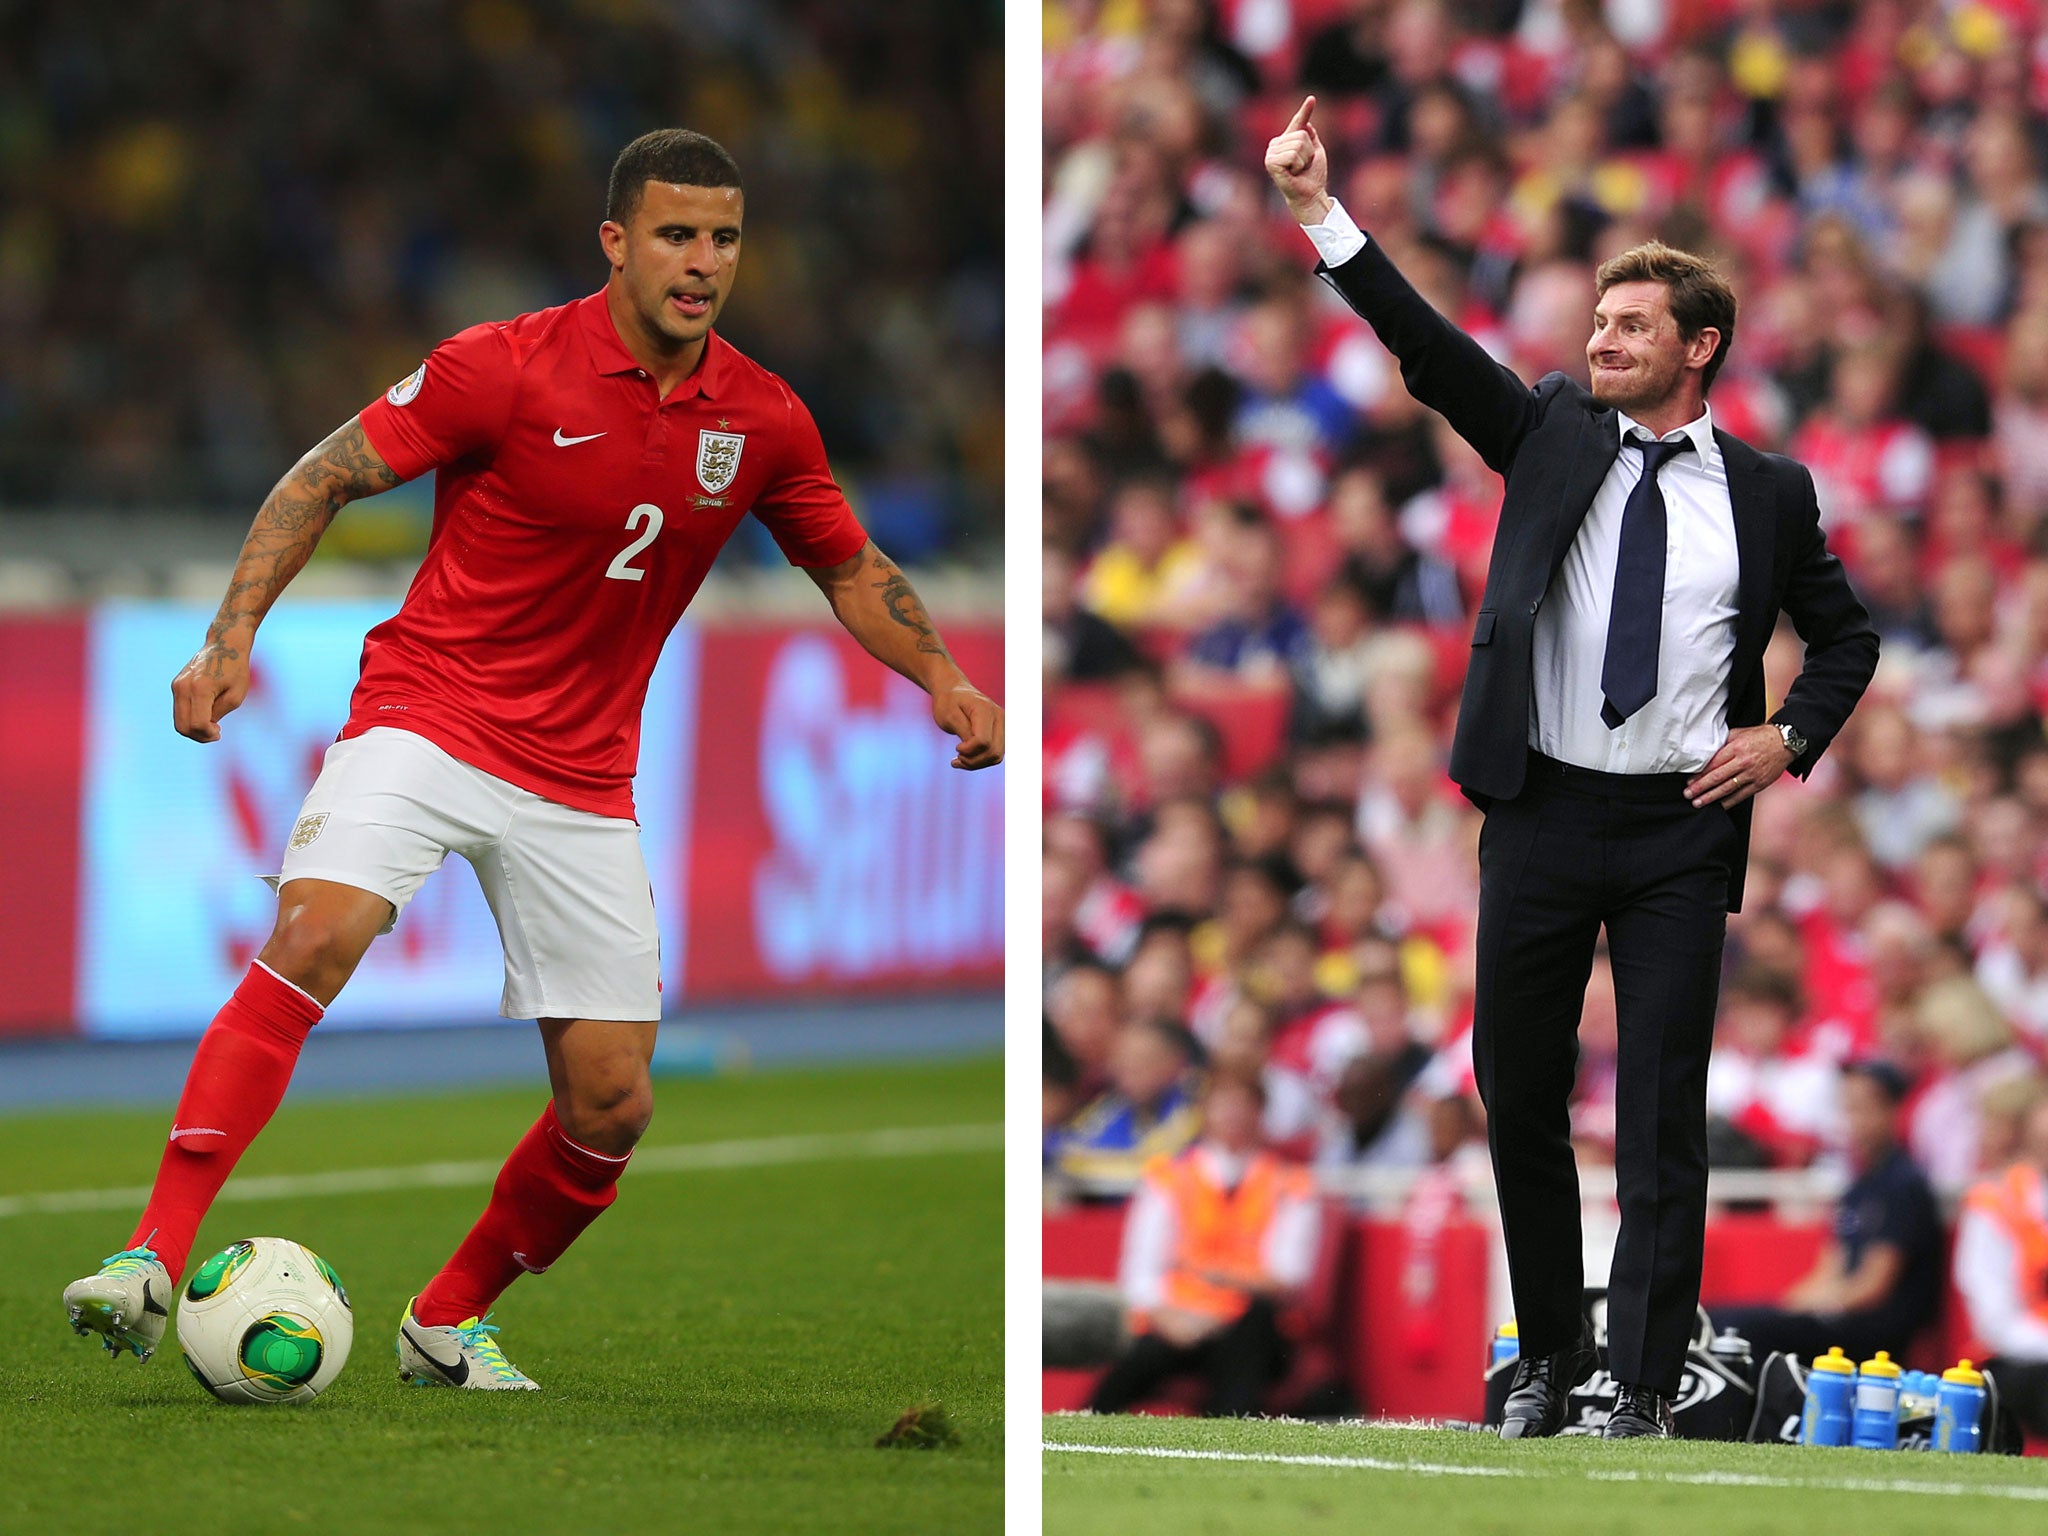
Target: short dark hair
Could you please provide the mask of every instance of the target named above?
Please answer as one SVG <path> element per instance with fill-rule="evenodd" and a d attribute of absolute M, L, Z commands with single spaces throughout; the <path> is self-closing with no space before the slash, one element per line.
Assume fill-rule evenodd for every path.
<path fill-rule="evenodd" d="M 1722 989 L 1729 1001 L 1743 1001 L 1773 1006 L 1795 1018 L 1803 1012 L 1806 1005 L 1799 979 L 1768 964 L 1751 958 L 1737 966 Z"/>
<path fill-rule="evenodd" d="M 1627 249 L 1599 266 L 1596 277 L 1597 293 L 1602 297 L 1617 283 L 1658 282 L 1667 287 L 1668 305 L 1683 340 L 1690 342 L 1709 326 L 1717 330 L 1720 340 L 1701 377 L 1703 395 L 1710 387 L 1727 356 L 1735 331 L 1737 303 L 1731 286 L 1711 260 L 1654 240 Z"/>
<path fill-rule="evenodd" d="M 626 224 L 637 211 L 649 180 L 688 186 L 744 188 L 737 163 L 724 147 L 706 135 L 688 129 L 664 129 L 644 134 L 627 145 L 616 158 L 609 180 L 606 219 Z"/>
<path fill-rule="evenodd" d="M 1879 1058 L 1858 1058 L 1846 1062 L 1841 1069 L 1844 1078 L 1860 1077 L 1874 1085 L 1892 1108 L 1896 1108 L 1903 1103 L 1911 1088 L 1904 1073 L 1892 1062 Z"/>
<path fill-rule="evenodd" d="M 1157 1017 L 1142 1017 L 1132 1019 L 1124 1026 L 1126 1030 L 1151 1034 L 1177 1052 L 1189 1064 L 1200 1064 L 1205 1060 L 1206 1054 L 1199 1041 L 1183 1022 L 1176 1019 Z"/>

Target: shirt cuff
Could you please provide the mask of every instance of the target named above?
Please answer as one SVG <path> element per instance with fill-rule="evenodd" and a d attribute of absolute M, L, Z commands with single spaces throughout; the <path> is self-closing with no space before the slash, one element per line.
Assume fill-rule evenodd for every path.
<path fill-rule="evenodd" d="M 1351 260 L 1366 245 L 1366 237 L 1340 203 L 1333 198 L 1331 205 L 1320 224 L 1302 226 L 1327 267 L 1336 268 Z"/>

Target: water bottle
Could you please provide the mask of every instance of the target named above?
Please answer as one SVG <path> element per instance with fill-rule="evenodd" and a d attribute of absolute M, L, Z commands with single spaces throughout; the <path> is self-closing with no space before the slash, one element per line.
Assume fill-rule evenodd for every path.
<path fill-rule="evenodd" d="M 1940 1374 L 1924 1371 L 1917 1373 L 1919 1382 L 1918 1393 L 1920 1400 L 1920 1416 L 1930 1416 L 1935 1412 L 1937 1395 L 1941 1380 Z"/>
<path fill-rule="evenodd" d="M 1732 1328 L 1725 1328 L 1711 1340 L 1709 1347 L 1710 1355 L 1734 1374 L 1746 1380 L 1750 1378 L 1752 1359 L 1750 1343 Z"/>
<path fill-rule="evenodd" d="M 1799 1439 L 1802 1444 L 1841 1446 L 1849 1444 L 1851 1425 L 1851 1406 L 1856 1376 L 1856 1365 L 1836 1346 L 1825 1356 L 1815 1356 L 1808 1377 Z"/>
<path fill-rule="evenodd" d="M 1897 1449 L 1897 1410 L 1900 1393 L 1900 1367 L 1890 1359 L 1888 1352 L 1879 1350 L 1873 1359 L 1863 1362 L 1856 1380 L 1851 1443 L 1858 1447 L 1872 1449 Z"/>
<path fill-rule="evenodd" d="M 1936 1409 L 1933 1450 L 1955 1453 L 1975 1453 L 1981 1450 L 1981 1419 L 1986 1397 L 1983 1374 L 1974 1368 L 1971 1359 L 1962 1359 L 1958 1365 L 1942 1373 L 1935 1399 Z"/>
<path fill-rule="evenodd" d="M 1498 1329 L 1492 1340 L 1489 1370 L 1514 1362 L 1519 1356 L 1518 1324 L 1512 1317 Z"/>
<path fill-rule="evenodd" d="M 1934 1394 L 1938 1379 L 1930 1373 L 1914 1370 L 1906 1370 L 1901 1377 L 1898 1416 L 1902 1422 L 1930 1415 L 1934 1410 Z"/>

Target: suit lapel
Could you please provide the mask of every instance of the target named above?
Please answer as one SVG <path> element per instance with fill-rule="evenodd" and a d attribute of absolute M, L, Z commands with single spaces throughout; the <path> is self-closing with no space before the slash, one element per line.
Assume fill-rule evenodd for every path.
<path fill-rule="evenodd" d="M 1545 581 L 1555 576 L 1619 451 L 1619 434 L 1614 411 L 1598 407 L 1583 417 L 1559 505 Z"/>
<path fill-rule="evenodd" d="M 1717 429 L 1715 436 L 1728 472 L 1729 490 L 1738 547 L 1737 631 L 1734 658 L 1738 674 L 1749 658 L 1760 655 L 1769 638 L 1768 629 L 1773 615 L 1770 602 L 1776 547 L 1776 487 L 1762 457 L 1742 442 Z"/>

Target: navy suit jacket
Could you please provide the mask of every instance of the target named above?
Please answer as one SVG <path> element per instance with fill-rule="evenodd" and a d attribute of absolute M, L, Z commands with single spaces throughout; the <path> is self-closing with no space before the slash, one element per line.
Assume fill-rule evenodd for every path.
<path fill-rule="evenodd" d="M 1422 298 L 1372 240 L 1339 268 L 1316 268 L 1395 354 L 1411 394 L 1443 415 L 1507 483 L 1484 593 L 1476 620 L 1450 764 L 1451 777 L 1481 809 L 1522 792 L 1527 762 L 1534 624 L 1541 604 L 1620 448 L 1616 414 L 1562 372 L 1528 386 Z M 1793 459 L 1760 452 L 1717 428 L 1715 436 L 1725 460 L 1738 547 L 1738 618 L 1729 675 L 1727 721 L 1732 729 L 1765 721 L 1764 650 L 1783 611 L 1807 646 L 1803 668 L 1772 720 L 1791 724 L 1809 743 L 1789 770 L 1804 778 L 1844 724 L 1875 671 L 1879 640 L 1839 561 L 1825 546 L 1811 475 Z M 1748 801 L 1732 809 L 1742 854 L 1730 873 L 1729 910 L 1740 908 L 1751 819 Z"/>

